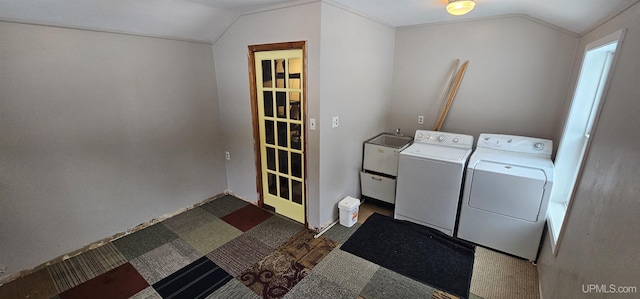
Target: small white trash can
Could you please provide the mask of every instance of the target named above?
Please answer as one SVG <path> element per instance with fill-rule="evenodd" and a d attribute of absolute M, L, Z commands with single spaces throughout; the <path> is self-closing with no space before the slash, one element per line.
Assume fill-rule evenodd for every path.
<path fill-rule="evenodd" d="M 357 222 L 360 200 L 349 196 L 347 196 L 339 202 L 340 220 L 340 224 L 344 226 L 349 227 L 353 226 Z"/>

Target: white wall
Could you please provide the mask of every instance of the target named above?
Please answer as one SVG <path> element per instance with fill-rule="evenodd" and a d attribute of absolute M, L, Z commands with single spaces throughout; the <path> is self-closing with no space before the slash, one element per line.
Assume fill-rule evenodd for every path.
<path fill-rule="evenodd" d="M 441 130 L 445 131 L 470 134 L 476 137 L 483 132 L 522 135 L 553 139 L 556 131 L 557 118 L 562 107 L 573 60 L 577 38 L 524 17 L 513 16 L 480 20 L 412 27 L 398 28 L 396 34 L 395 59 L 391 108 L 389 116 L 389 130 L 399 127 L 407 133 L 412 134 L 418 129 L 432 130 L 447 85 L 454 60 L 471 61 L 446 120 Z M 417 125 L 417 115 L 425 115 L 424 125 Z"/>
<path fill-rule="evenodd" d="M 224 191 L 226 182 L 219 128 L 213 55 L 211 45 L 106 33 L 0 22 L 0 220 L 0 264 L 8 266 L 7 275 L 31 268 L 56 257 L 131 228 L 141 223 L 192 205 Z"/>
<path fill-rule="evenodd" d="M 316 2 L 248 15 L 241 16 L 214 45 L 221 123 L 225 149 L 231 153 L 231 160 L 226 162 L 228 188 L 240 197 L 253 202 L 258 202 L 255 161 L 248 66 L 248 46 L 253 45 L 282 42 L 307 41 L 307 118 L 319 118 L 320 112 L 319 90 L 320 30 L 320 3 Z M 308 210 L 317 210 L 319 205 L 318 185 L 319 177 L 319 131 L 307 131 L 307 164 L 308 196 L 307 200 Z M 317 214 L 309 213 L 308 223 L 318 223 Z"/>
<path fill-rule="evenodd" d="M 637 298 L 639 294 L 584 294 L 582 288 L 584 284 L 634 286 L 639 289 L 640 268 L 638 264 L 640 237 L 638 230 L 640 226 L 640 202 L 639 198 L 640 164 L 640 140 L 636 137 L 640 127 L 640 85 L 638 81 L 640 77 L 640 4 L 636 4 L 620 15 L 582 37 L 577 48 L 580 52 L 571 76 L 571 91 L 575 85 L 583 57 L 584 47 L 589 43 L 623 28 L 628 28 L 620 49 L 620 56 L 614 70 L 609 90 L 604 99 L 604 105 L 592 141 L 567 219 L 564 234 L 558 249 L 558 255 L 553 256 L 547 235 L 538 261 L 539 277 L 544 298 L 576 298 L 580 297 L 599 298 Z M 567 106 L 573 95 L 569 93 L 566 98 Z M 558 129 L 560 134 L 563 127 L 559 125 Z"/>
<path fill-rule="evenodd" d="M 321 24 L 321 49 L 320 100 L 321 111 L 319 124 L 320 132 L 320 194 L 319 225 L 323 226 L 338 218 L 338 202 L 346 196 L 360 197 L 359 173 L 362 163 L 363 142 L 385 130 L 391 92 L 395 30 L 340 8 L 323 2 Z M 331 128 L 332 116 L 339 116 L 339 128 Z"/>

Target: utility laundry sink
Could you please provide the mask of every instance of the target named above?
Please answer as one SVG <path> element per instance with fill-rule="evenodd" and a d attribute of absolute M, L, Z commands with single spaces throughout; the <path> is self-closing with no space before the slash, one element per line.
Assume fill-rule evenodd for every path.
<path fill-rule="evenodd" d="M 367 143 L 399 149 L 403 148 L 411 142 L 413 138 L 406 136 L 401 136 L 389 133 L 383 133 L 367 141 Z"/>
<path fill-rule="evenodd" d="M 360 174 L 361 182 L 361 191 L 362 195 L 392 204 L 395 204 L 396 177 L 398 172 L 399 153 L 412 143 L 414 138 L 391 133 L 382 133 L 364 142 L 364 146 L 363 169 Z"/>
<path fill-rule="evenodd" d="M 413 138 L 406 136 L 395 135 L 390 133 L 382 133 L 366 141 L 364 145 L 364 157 L 363 166 L 364 170 L 392 176 L 397 176 L 398 153 L 411 144 Z"/>

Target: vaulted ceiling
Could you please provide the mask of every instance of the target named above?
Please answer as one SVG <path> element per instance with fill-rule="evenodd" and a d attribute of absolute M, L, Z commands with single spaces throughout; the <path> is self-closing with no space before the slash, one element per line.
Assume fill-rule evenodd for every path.
<path fill-rule="evenodd" d="M 211 42 L 219 38 L 238 16 L 274 7 L 321 1 L 319 0 L 54 0 L 0 0 L 0 20 L 78 28 L 156 36 Z M 351 10 L 367 17 L 392 26 L 408 26 L 515 14 L 526 15 L 579 35 L 600 24 L 636 3 L 640 0 L 476 0 L 476 8 L 470 13 L 464 16 L 455 17 L 447 14 L 443 8 L 449 0 L 327 0 L 328 3 Z"/>

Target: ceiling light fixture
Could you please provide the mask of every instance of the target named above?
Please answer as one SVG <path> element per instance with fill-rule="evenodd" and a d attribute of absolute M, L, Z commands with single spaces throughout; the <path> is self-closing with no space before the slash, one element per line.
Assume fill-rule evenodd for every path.
<path fill-rule="evenodd" d="M 471 11 L 475 6 L 475 2 L 472 0 L 449 0 L 449 2 L 446 7 L 447 12 L 452 15 L 457 16 L 463 15 Z"/>

